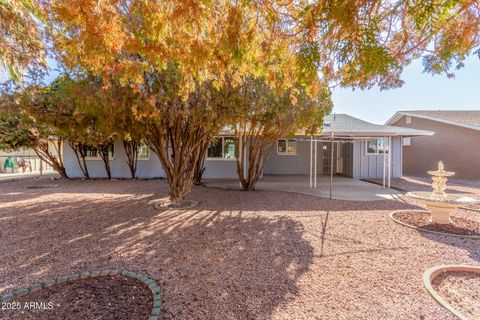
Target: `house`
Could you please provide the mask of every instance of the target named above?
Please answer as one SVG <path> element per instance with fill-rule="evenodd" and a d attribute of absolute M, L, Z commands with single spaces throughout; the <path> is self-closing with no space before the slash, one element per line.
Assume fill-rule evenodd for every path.
<path fill-rule="evenodd" d="M 290 138 L 285 137 L 277 141 L 264 166 L 263 175 L 308 175 L 337 174 L 357 179 L 389 177 L 393 178 L 402 176 L 402 138 L 433 135 L 432 131 L 373 124 L 345 114 L 339 114 L 326 116 L 322 133 L 314 136 L 296 135 Z M 205 165 L 204 177 L 212 179 L 237 179 L 235 155 L 235 139 L 231 132 L 223 132 L 220 136 L 216 137 L 208 150 Z M 144 144 L 139 151 L 137 174 L 138 178 L 157 178 L 164 177 L 164 173 L 157 156 Z M 113 178 L 126 178 L 130 177 L 122 142 L 118 140 L 112 145 L 110 165 Z M 106 177 L 103 164 L 97 152 L 93 148 L 88 150 L 87 164 L 91 177 Z M 64 160 L 67 173 L 70 177 L 81 177 L 82 173 L 74 154 L 68 144 L 64 144 Z"/>
<path fill-rule="evenodd" d="M 407 175 L 424 175 L 427 170 L 435 169 L 439 160 L 443 161 L 447 170 L 456 172 L 455 178 L 468 179 L 480 179 L 480 111 L 426 110 L 414 110 L 410 111 L 400 111 L 394 114 L 385 124 L 390 125 L 414 129 L 434 131 L 435 135 L 431 137 L 421 137 L 411 140 L 407 138 L 403 140 L 403 172 Z"/>

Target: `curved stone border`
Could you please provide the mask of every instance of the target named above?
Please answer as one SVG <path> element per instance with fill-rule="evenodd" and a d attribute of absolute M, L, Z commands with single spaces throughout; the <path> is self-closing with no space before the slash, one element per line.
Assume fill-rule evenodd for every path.
<path fill-rule="evenodd" d="M 422 212 L 429 213 L 429 211 L 423 210 L 398 210 L 390 213 L 389 216 L 393 221 L 401 225 L 414 229 L 418 231 L 426 232 L 436 234 L 449 236 L 475 240 L 480 240 L 480 236 L 472 235 L 463 235 L 444 232 L 443 232 L 422 228 L 412 225 L 405 223 L 394 217 L 395 212 L 396 213 L 403 212 Z"/>
<path fill-rule="evenodd" d="M 7 302 L 13 299 L 44 288 L 50 287 L 54 285 L 69 281 L 74 281 L 80 279 L 95 278 L 95 277 L 112 275 L 121 275 L 141 281 L 149 287 L 152 293 L 153 299 L 153 304 L 149 320 L 157 320 L 159 317 L 161 304 L 160 287 L 156 284 L 154 280 L 144 275 L 126 270 L 118 269 L 107 269 L 102 271 L 86 272 L 73 274 L 69 276 L 62 276 L 39 283 L 26 288 L 22 288 L 10 294 L 1 295 L 0 300 L 2 302 Z"/>
<path fill-rule="evenodd" d="M 475 266 L 461 265 L 440 265 L 428 269 L 423 275 L 423 281 L 424 285 L 434 300 L 438 303 L 443 307 L 448 310 L 460 319 L 465 320 L 469 319 L 461 313 L 448 303 L 444 299 L 437 291 L 433 289 L 432 284 L 432 280 L 437 276 L 445 272 L 452 271 L 460 271 L 469 272 L 480 273 L 480 267 Z"/>

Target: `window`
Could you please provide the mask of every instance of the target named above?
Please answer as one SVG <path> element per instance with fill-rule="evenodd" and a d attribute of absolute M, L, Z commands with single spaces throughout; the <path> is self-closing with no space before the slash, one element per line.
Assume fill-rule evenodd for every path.
<path fill-rule="evenodd" d="M 406 116 L 406 124 L 411 124 L 411 116 Z"/>
<path fill-rule="evenodd" d="M 277 153 L 283 155 L 296 155 L 297 153 L 297 144 L 296 140 L 292 139 L 279 139 L 277 142 Z"/>
<path fill-rule="evenodd" d="M 138 153 L 137 155 L 138 159 L 143 160 L 148 160 L 150 157 L 150 150 L 148 146 L 142 141 L 139 146 L 138 149 Z"/>
<path fill-rule="evenodd" d="M 404 138 L 403 139 L 403 146 L 410 146 L 411 144 L 411 139 L 410 137 L 406 137 Z"/>
<path fill-rule="evenodd" d="M 94 160 L 101 159 L 99 151 L 97 147 L 89 146 L 84 146 L 85 158 L 86 158 L 90 160 Z M 114 157 L 114 145 L 112 144 L 110 144 L 108 149 L 109 159 L 113 159 Z"/>
<path fill-rule="evenodd" d="M 366 154 L 375 155 L 379 154 L 388 153 L 388 138 L 381 137 L 381 138 L 370 139 L 366 141 Z"/>
<path fill-rule="evenodd" d="M 89 146 L 85 146 L 84 149 L 84 153 L 86 158 L 96 158 L 98 155 L 98 151 L 96 147 Z"/>
<path fill-rule="evenodd" d="M 226 136 L 224 137 L 215 137 L 212 142 L 207 152 L 207 158 L 230 159 L 236 159 L 235 152 L 235 137 L 230 137 Z"/>

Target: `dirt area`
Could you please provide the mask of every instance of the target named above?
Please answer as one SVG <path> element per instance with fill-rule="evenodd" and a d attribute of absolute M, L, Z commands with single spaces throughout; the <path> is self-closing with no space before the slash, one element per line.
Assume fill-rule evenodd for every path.
<path fill-rule="evenodd" d="M 420 208 L 401 199 L 367 202 L 329 200 L 298 194 L 266 191 L 248 192 L 195 187 L 187 198 L 200 203 L 195 209 L 158 211 L 148 202 L 167 196 L 168 186 L 164 181 L 54 181 L 61 186 L 51 189 L 25 189 L 32 182 L 24 181 L 0 183 L 0 240 L 3 250 L 0 262 L 0 292 L 5 293 L 61 275 L 108 268 L 125 269 L 144 274 L 155 280 L 161 287 L 162 302 L 161 319 L 455 319 L 450 313 L 435 303 L 423 286 L 421 278 L 424 271 L 437 264 L 480 264 L 480 247 L 477 241 L 417 232 L 394 223 L 387 215 L 393 210 Z"/>
<path fill-rule="evenodd" d="M 35 291 L 11 301 L 13 305 L 20 306 L 19 310 L 5 310 L 0 313 L 0 319 L 17 320 L 32 319 L 37 320 L 60 319 L 110 319 L 115 320 L 148 319 L 152 309 L 152 295 L 148 286 L 137 280 L 122 276 L 102 276 L 93 278 L 77 280 L 73 282 L 67 282 Z"/>
<path fill-rule="evenodd" d="M 407 211 L 397 212 L 394 215 L 395 218 L 407 224 L 421 228 L 434 231 L 450 233 L 458 235 L 480 236 L 480 222 L 470 219 L 473 214 L 479 218 L 480 218 L 480 213 L 474 213 L 464 210 L 456 210 L 451 216 L 451 224 L 437 224 L 431 223 L 431 218 L 430 213 L 426 212 Z"/>
<path fill-rule="evenodd" d="M 480 273 L 469 272 L 449 271 L 435 277 L 432 282 L 432 287 L 453 307 L 469 319 L 480 319 Z"/>

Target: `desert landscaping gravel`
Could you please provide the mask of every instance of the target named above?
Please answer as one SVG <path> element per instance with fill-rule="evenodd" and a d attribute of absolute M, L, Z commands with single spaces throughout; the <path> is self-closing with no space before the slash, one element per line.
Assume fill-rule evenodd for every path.
<path fill-rule="evenodd" d="M 468 218 L 474 215 L 480 216 L 480 214 L 472 213 L 465 210 L 458 210 L 452 214 L 450 219 L 451 223 L 449 224 L 441 224 L 431 223 L 431 216 L 429 212 L 423 212 L 409 211 L 408 210 L 394 213 L 393 217 L 400 221 L 413 226 L 429 230 L 454 234 L 458 235 L 479 236 L 480 238 L 480 222 Z M 463 217 L 459 215 L 463 213 Z"/>
<path fill-rule="evenodd" d="M 0 320 L 24 320 L 28 319 L 37 320 L 64 319 L 94 319 L 113 320 L 148 319 L 152 309 L 152 295 L 148 286 L 140 281 L 128 277 L 118 276 L 103 276 L 66 282 L 32 292 L 17 298 L 9 303 L 20 306 L 19 310 L 3 310 L 0 314 Z M 41 302 L 36 307 L 32 302 Z"/>
<path fill-rule="evenodd" d="M 195 209 L 158 211 L 149 202 L 167 195 L 168 187 L 165 181 L 60 181 L 55 182 L 60 187 L 51 189 L 25 189 L 27 185 L 43 181 L 24 181 L 0 183 L 0 241 L 3 249 L 0 264 L 0 293 L 7 293 L 60 275 L 111 268 L 125 269 L 144 274 L 156 281 L 161 287 L 161 319 L 436 319 L 455 319 L 452 315 L 433 300 L 423 286 L 422 275 L 430 267 L 441 264 L 480 264 L 480 246 L 478 241 L 418 232 L 393 222 L 387 215 L 394 210 L 422 208 L 403 199 L 368 202 L 338 201 L 291 193 L 259 191 L 249 192 L 194 187 L 188 199 L 200 202 Z"/>
<path fill-rule="evenodd" d="M 469 319 L 473 320 L 480 319 L 480 273 L 468 272 L 450 271 L 441 274 L 435 277 L 432 282 L 432 286 L 445 300 L 449 304 Z"/>

